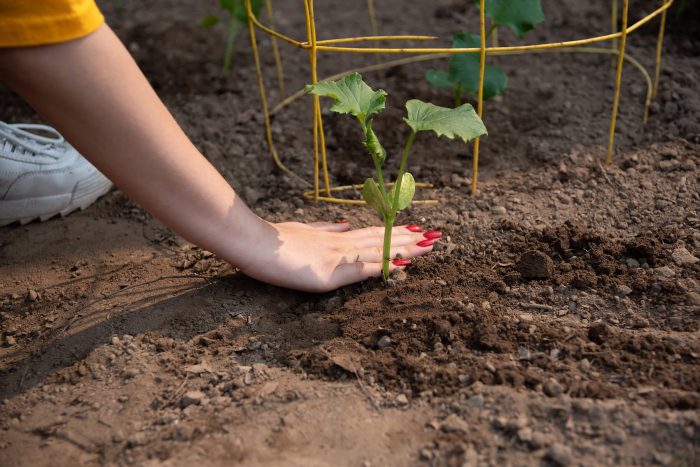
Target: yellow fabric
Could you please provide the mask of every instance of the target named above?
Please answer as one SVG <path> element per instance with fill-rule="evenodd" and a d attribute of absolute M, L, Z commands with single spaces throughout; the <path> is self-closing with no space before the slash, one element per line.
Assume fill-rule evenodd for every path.
<path fill-rule="evenodd" d="M 0 47 L 27 46 L 50 44 L 72 40 L 85 36 L 93 32 L 104 22 L 104 18 L 93 0 L 0 0 Z"/>

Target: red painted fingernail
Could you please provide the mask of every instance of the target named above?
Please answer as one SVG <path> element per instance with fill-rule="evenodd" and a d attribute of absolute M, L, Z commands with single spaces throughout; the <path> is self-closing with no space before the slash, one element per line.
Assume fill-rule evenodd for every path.
<path fill-rule="evenodd" d="M 411 264 L 411 260 L 409 259 L 395 259 L 391 262 L 396 266 L 406 266 Z"/>
<path fill-rule="evenodd" d="M 423 229 L 423 227 L 419 225 L 411 224 L 406 226 L 406 229 L 412 232 L 421 232 Z"/>
<path fill-rule="evenodd" d="M 442 237 L 442 233 L 441 232 L 436 230 L 432 230 L 424 233 L 423 236 L 428 239 L 437 239 Z"/>
<path fill-rule="evenodd" d="M 336 223 L 342 224 L 346 224 L 350 222 L 347 220 L 337 220 Z"/>
<path fill-rule="evenodd" d="M 435 241 L 434 239 L 426 239 L 417 243 L 416 245 L 420 247 L 428 247 L 433 245 Z"/>

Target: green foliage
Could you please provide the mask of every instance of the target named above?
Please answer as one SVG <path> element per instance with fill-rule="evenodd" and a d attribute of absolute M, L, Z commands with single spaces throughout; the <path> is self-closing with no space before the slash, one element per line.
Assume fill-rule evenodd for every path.
<path fill-rule="evenodd" d="M 466 142 L 487 133 L 485 126 L 470 104 L 464 104 L 454 109 L 447 108 L 413 99 L 406 103 L 408 115 L 404 120 L 414 132 L 427 131 L 434 131 L 438 137 L 445 136 L 452 139 L 456 136 Z"/>
<path fill-rule="evenodd" d="M 524 35 L 538 24 L 544 21 L 544 15 L 540 0 L 485 0 L 485 15 L 491 19 L 492 25 L 499 26 L 507 26 L 521 39 Z M 474 0 L 477 5 L 479 5 L 479 0 Z"/>
<path fill-rule="evenodd" d="M 221 21 L 219 17 L 212 15 L 205 15 L 200 21 L 200 27 L 207 29 L 212 27 L 217 24 Z"/>
<path fill-rule="evenodd" d="M 231 18 L 234 18 L 241 23 L 247 23 L 248 19 L 247 13 L 245 5 L 245 0 L 219 0 L 220 6 L 230 14 Z M 251 0 L 251 8 L 256 17 L 260 13 L 263 4 L 263 0 Z"/>
<path fill-rule="evenodd" d="M 403 119 L 411 129 L 411 133 L 404 149 L 395 185 L 387 193 L 381 169 L 386 159 L 386 153 L 372 127 L 372 119 L 385 109 L 386 92 L 382 90 L 375 91 L 364 82 L 357 72 L 335 81 L 326 81 L 307 86 L 306 91 L 315 95 L 333 98 L 332 111 L 356 117 L 362 128 L 364 135 L 363 143 L 370 155 L 375 167 L 377 178 L 365 180 L 362 191 L 364 200 L 382 216 L 385 226 L 383 257 L 383 270 L 385 278 L 388 277 L 388 267 L 393 224 L 398 212 L 409 206 L 415 194 L 415 181 L 412 175 L 405 170 L 410 150 L 417 133 L 423 131 L 433 131 L 439 136 L 445 136 L 452 139 L 458 137 L 466 142 L 478 136 L 486 134 L 486 129 L 470 104 L 464 104 L 453 110 L 417 100 L 410 100 L 406 103 L 407 117 Z"/>
<path fill-rule="evenodd" d="M 479 53 L 465 53 L 463 54 L 457 54 L 450 60 L 448 68 L 451 79 L 460 84 L 465 91 L 472 97 L 477 98 L 478 94 L 480 59 Z M 505 72 L 499 68 L 488 64 L 485 64 L 483 98 L 488 100 L 495 96 L 502 95 L 507 86 L 507 76 Z M 480 36 L 466 33 L 459 33 L 454 36 L 453 48 L 476 48 L 480 47 Z"/>
<path fill-rule="evenodd" d="M 374 91 L 363 81 L 360 73 L 353 73 L 336 81 L 325 81 L 306 86 L 306 91 L 313 94 L 332 98 L 333 102 L 332 111 L 343 114 L 350 114 L 356 117 L 364 127 L 368 119 L 384 110 L 385 106 L 385 102 L 386 92 L 382 90 Z"/>
<path fill-rule="evenodd" d="M 245 0 L 219 0 L 220 7 L 229 13 L 229 24 L 223 69 L 226 74 L 230 69 L 234 47 L 240 24 L 246 24 L 248 20 L 247 9 L 246 11 Z M 200 21 L 200 27 L 208 29 L 223 21 L 221 18 L 215 15 L 206 15 Z M 259 15 L 263 5 L 263 0 L 251 0 L 251 9 L 256 16 Z"/>
<path fill-rule="evenodd" d="M 454 54 L 449 62 L 448 71 L 427 70 L 425 76 L 427 81 L 433 86 L 439 89 L 450 89 L 454 91 L 456 105 L 460 104 L 464 92 L 475 100 L 478 96 L 480 59 L 479 53 Z M 485 0 L 485 16 L 490 17 L 491 23 L 488 35 L 499 26 L 507 26 L 520 38 L 545 19 L 541 5 L 540 0 Z M 483 98 L 487 100 L 503 94 L 507 86 L 508 78 L 504 71 L 497 67 L 486 64 L 484 72 Z M 453 48 L 480 48 L 480 36 L 467 33 L 458 33 L 453 36 Z M 474 0 L 475 5 L 479 6 L 479 0 Z"/>
<path fill-rule="evenodd" d="M 397 207 L 399 211 L 404 209 L 410 205 L 415 193 L 415 181 L 411 173 L 405 172 L 403 175 L 399 194 Z M 387 198 L 393 201 L 396 197 L 396 189 L 397 185 L 395 184 L 388 193 Z"/>
<path fill-rule="evenodd" d="M 427 70 L 426 79 L 432 86 L 442 89 L 454 89 L 456 96 L 456 105 L 461 102 L 462 93 L 466 92 L 472 98 L 476 99 L 478 95 L 480 58 L 479 53 L 463 53 L 453 55 L 448 64 L 448 72 L 433 70 Z M 486 64 L 484 75 L 484 91 L 483 98 L 487 100 L 502 94 L 507 86 L 507 76 L 504 71 L 497 67 Z M 458 33 L 453 36 L 453 48 L 480 48 L 480 36 L 468 33 Z"/>

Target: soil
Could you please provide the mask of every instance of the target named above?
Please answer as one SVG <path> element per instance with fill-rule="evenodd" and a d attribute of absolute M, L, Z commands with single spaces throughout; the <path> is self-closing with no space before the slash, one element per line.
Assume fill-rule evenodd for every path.
<path fill-rule="evenodd" d="M 419 137 L 410 165 L 418 179 L 436 184 L 419 195 L 441 201 L 438 206 L 413 205 L 401 218 L 444 231 L 434 254 L 417 259 L 405 275 L 354 285 L 326 295 L 311 295 L 271 287 L 241 276 L 236 269 L 173 234 L 116 189 L 85 211 L 52 221 L 0 229 L 0 465 L 449 465 L 698 465 L 700 453 L 700 156 L 700 44 L 691 14 L 671 14 L 661 84 L 648 124 L 641 123 L 645 84 L 634 67 L 625 68 L 616 157 L 611 167 L 602 166 L 612 98 L 613 70 L 607 55 L 543 54 L 493 58 L 511 78 L 505 96 L 487 103 L 479 194 L 468 196 L 470 156 L 462 143 Z M 304 187 L 275 169 L 265 149 L 253 65 L 245 36 L 240 35 L 231 75 L 220 73 L 225 27 L 202 30 L 196 23 L 217 5 L 171 0 L 152 5 L 100 3 L 109 21 L 192 140 L 262 217 L 275 221 L 350 219 L 355 228 L 379 222 L 368 209 L 308 203 L 299 196 Z M 382 33 L 439 33 L 447 45 L 451 31 L 475 30 L 475 10 L 448 0 L 425 2 L 410 8 L 398 0 L 377 3 Z M 374 127 L 391 154 L 396 154 L 406 134 L 400 122 L 402 101 L 415 97 L 449 106 L 450 96 L 424 83 L 425 68 L 446 66 L 438 62 L 365 75 L 368 82 L 389 92 L 388 109 Z M 546 21 L 524 40 L 528 42 L 572 39 L 603 32 L 608 24 L 606 4 L 545 0 Z M 310 179 L 310 101 L 302 98 L 274 116 L 273 128 L 282 159 L 292 170 Z M 353 124 L 328 113 L 326 120 L 333 183 L 359 182 L 371 173 Z M 318 4 L 318 29 L 323 37 L 366 34 L 369 28 L 361 6 L 332 0 Z M 652 25 L 630 37 L 629 52 L 652 70 L 657 29 Z M 307 56 L 283 46 L 288 90 L 298 90 L 307 80 Z M 28 106 L 8 90 L 0 90 L 4 121 L 39 121 Z M 303 11 L 294 2 L 277 2 L 279 29 L 292 34 L 303 26 Z M 373 62 L 367 57 L 322 55 L 320 76 Z M 260 37 L 271 100 L 278 101 L 268 37 Z M 657 3 L 639 2 L 633 14 L 638 17 Z M 517 42 L 504 30 L 501 42 Z"/>

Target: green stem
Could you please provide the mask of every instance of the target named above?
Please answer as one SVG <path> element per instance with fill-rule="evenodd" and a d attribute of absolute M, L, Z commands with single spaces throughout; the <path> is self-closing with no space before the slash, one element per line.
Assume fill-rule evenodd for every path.
<path fill-rule="evenodd" d="M 393 224 L 396 216 L 387 216 L 384 221 L 385 223 L 384 241 L 383 248 L 383 263 L 382 265 L 383 275 L 386 280 L 389 276 L 389 270 L 390 252 Z"/>
<path fill-rule="evenodd" d="M 416 136 L 416 132 L 412 130 L 403 152 L 398 174 L 395 185 L 395 195 L 393 200 L 388 200 L 391 204 L 391 214 L 385 217 L 385 227 L 383 249 L 383 262 L 382 266 L 384 278 L 387 279 L 389 275 L 389 267 L 392 232 L 394 222 L 398 211 L 398 207 L 401 187 L 403 178 L 406 168 L 408 156 Z"/>
<path fill-rule="evenodd" d="M 462 93 L 462 87 L 461 83 L 457 83 L 455 87 L 454 94 L 455 107 L 459 107 L 461 105 Z"/>
<path fill-rule="evenodd" d="M 387 199 L 387 194 L 385 184 L 383 178 L 382 168 L 379 160 L 378 160 L 372 155 L 373 163 L 374 161 L 377 177 L 377 179 L 380 191 L 384 198 Z"/>
<path fill-rule="evenodd" d="M 227 39 L 227 43 L 224 61 L 223 69 L 224 73 L 228 73 L 231 65 L 234 46 L 236 38 L 238 31 L 238 20 L 232 15 Z"/>
<path fill-rule="evenodd" d="M 486 38 L 490 37 L 491 33 L 495 30 L 496 30 L 497 24 L 493 23 L 492 23 L 486 35 Z"/>

